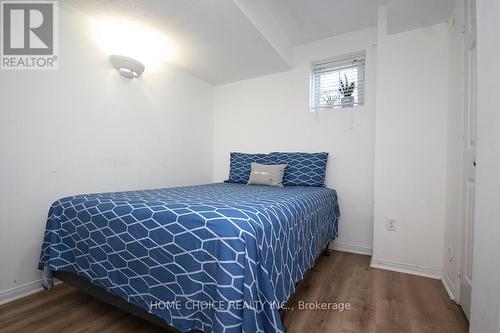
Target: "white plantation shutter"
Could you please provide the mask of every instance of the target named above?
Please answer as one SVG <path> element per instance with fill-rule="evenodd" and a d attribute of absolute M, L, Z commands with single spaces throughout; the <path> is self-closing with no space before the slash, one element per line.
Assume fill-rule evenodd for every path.
<path fill-rule="evenodd" d="M 312 64 L 311 85 L 311 112 L 337 108 L 354 107 L 359 106 L 364 104 L 365 81 L 365 53 L 352 55 L 332 60 L 323 61 Z"/>

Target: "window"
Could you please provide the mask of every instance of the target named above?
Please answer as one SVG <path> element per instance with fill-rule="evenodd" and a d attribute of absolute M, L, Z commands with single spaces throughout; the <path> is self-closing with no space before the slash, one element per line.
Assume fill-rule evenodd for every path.
<path fill-rule="evenodd" d="M 311 85 L 311 111 L 314 112 L 329 109 L 333 109 L 359 106 L 364 104 L 364 89 L 365 53 L 360 54 L 351 55 L 337 59 L 318 62 L 312 64 Z"/>

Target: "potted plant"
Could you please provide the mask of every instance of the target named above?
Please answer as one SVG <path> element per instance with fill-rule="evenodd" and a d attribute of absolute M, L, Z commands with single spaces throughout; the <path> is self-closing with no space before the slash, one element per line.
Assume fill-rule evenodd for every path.
<path fill-rule="evenodd" d="M 346 74 L 344 74 L 345 81 L 340 78 L 340 73 L 339 76 L 339 83 L 340 81 L 339 91 L 341 98 L 341 103 L 342 107 L 352 107 L 354 103 L 354 97 L 352 96 L 355 88 L 355 82 L 349 82 Z"/>
<path fill-rule="evenodd" d="M 323 91 L 324 97 L 322 97 L 322 99 L 326 108 L 333 108 L 335 104 L 335 102 L 338 98 L 337 96 L 333 96 L 329 93 L 331 92 Z"/>

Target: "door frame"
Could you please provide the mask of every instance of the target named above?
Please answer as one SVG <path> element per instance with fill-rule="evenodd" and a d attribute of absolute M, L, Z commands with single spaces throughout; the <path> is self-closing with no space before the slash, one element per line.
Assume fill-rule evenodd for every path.
<path fill-rule="evenodd" d="M 470 22 L 470 4 L 472 1 L 475 5 L 478 0 L 458 0 L 463 1 L 464 11 L 464 19 L 462 29 L 464 36 L 463 42 L 464 50 L 464 63 L 463 63 L 465 76 L 464 81 L 464 101 L 462 128 L 462 156 L 460 193 L 459 214 L 460 221 L 457 238 L 457 283 L 455 295 L 455 302 L 461 305 L 462 301 L 462 286 L 461 279 L 464 272 L 463 262 L 464 238 L 464 233 L 466 226 L 466 206 L 465 197 L 466 193 L 465 178 L 466 173 L 465 164 L 468 160 L 465 152 L 465 148 L 468 128 L 466 128 L 468 114 L 467 110 L 469 101 L 468 90 L 468 85 L 470 84 L 468 71 L 469 71 L 468 57 L 466 55 L 469 51 L 471 30 L 474 37 L 472 44 L 477 43 L 476 12 L 475 8 L 473 22 Z"/>

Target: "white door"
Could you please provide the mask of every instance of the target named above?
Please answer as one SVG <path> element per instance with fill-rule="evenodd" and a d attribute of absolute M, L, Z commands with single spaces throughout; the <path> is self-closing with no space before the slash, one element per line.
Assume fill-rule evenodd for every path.
<path fill-rule="evenodd" d="M 476 71 L 477 67 L 476 62 L 476 0 L 465 0 L 465 64 L 466 68 L 465 87 L 465 109 L 464 132 L 464 158 L 463 208 L 463 220 L 461 234 L 461 261 L 459 273 L 460 279 L 460 303 L 468 319 L 470 319 L 471 303 L 472 271 L 474 218 L 475 184 L 476 144 L 476 114 L 477 78 Z"/>

